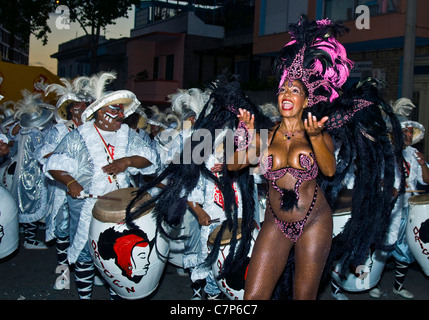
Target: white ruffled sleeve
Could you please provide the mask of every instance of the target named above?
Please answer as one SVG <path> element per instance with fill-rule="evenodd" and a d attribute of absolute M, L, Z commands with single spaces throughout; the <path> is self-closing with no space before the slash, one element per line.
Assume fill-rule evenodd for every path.
<path fill-rule="evenodd" d="M 129 130 L 129 140 L 127 152 L 127 156 L 137 156 L 144 157 L 152 163 L 147 167 L 143 168 L 139 168 L 129 167 L 128 170 L 132 175 L 140 174 L 144 175 L 148 175 L 156 173 L 157 169 L 158 160 L 158 156 L 155 150 L 145 141 L 133 130 Z"/>

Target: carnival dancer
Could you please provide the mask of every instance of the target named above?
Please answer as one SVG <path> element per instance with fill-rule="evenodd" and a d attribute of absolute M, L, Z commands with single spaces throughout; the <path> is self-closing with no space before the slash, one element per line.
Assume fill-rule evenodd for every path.
<path fill-rule="evenodd" d="M 96 198 L 88 195 L 103 195 L 113 190 L 130 187 L 130 176 L 138 173 L 151 174 L 156 170 L 157 157 L 154 151 L 138 137 L 137 133 L 126 125 L 122 125 L 122 120 L 134 112 L 140 103 L 132 92 L 125 90 L 114 91 L 109 93 L 105 91 L 105 86 L 116 78 L 115 72 L 102 72 L 91 77 L 89 87 L 96 99 L 82 114 L 83 124 L 66 135 L 45 163 L 44 170 L 47 176 L 60 182 L 66 186 L 70 213 L 70 246 L 68 252 L 68 262 L 75 265 L 75 277 L 78 293 L 80 299 L 91 299 L 94 270 L 94 265 L 89 251 L 88 240 L 89 227 Z"/>
<path fill-rule="evenodd" d="M 54 92 L 58 98 L 55 112 L 57 124 L 51 127 L 45 136 L 43 141 L 36 151 L 37 156 L 42 166 L 67 133 L 75 129 L 82 124 L 81 115 L 86 108 L 94 99 L 87 92 L 83 91 L 83 87 L 89 83 L 89 77 L 79 77 L 71 81 L 65 78 L 60 78 L 61 84 L 50 84 L 45 89 L 46 96 Z M 69 281 L 68 272 L 67 250 L 69 246 L 69 214 L 65 186 L 61 183 L 57 181 L 48 179 L 49 197 L 46 219 L 46 241 L 48 242 L 55 239 L 56 245 L 58 263 L 64 276 L 56 279 L 54 286 L 54 290 L 61 290 L 68 287 Z"/>
<path fill-rule="evenodd" d="M 405 187 L 407 192 L 401 194 L 398 199 L 392 212 L 392 220 L 386 238 L 391 243 L 393 238 L 394 250 L 389 253 L 393 256 L 395 264 L 395 280 L 393 288 L 393 293 L 407 299 L 411 299 L 415 296 L 403 286 L 409 266 L 415 259 L 408 245 L 406 237 L 406 226 L 408 218 L 409 206 L 409 198 L 416 194 L 418 183 L 426 186 L 429 182 L 429 169 L 424 157 L 425 155 L 412 146 L 424 139 L 425 129 L 423 125 L 418 122 L 410 120 L 409 117 L 415 106 L 409 98 L 399 98 L 393 105 L 393 109 L 400 122 L 403 134 L 403 151 L 402 149 L 403 161 L 399 164 L 403 167 L 405 174 Z M 374 298 L 381 298 L 381 293 L 380 286 L 378 285 L 369 291 L 369 295 Z M 396 175 L 395 188 L 399 190 L 401 180 L 399 174 Z M 396 143 L 393 139 L 392 143 Z"/>
<path fill-rule="evenodd" d="M 279 78 L 278 105 L 283 120 L 270 131 L 268 149 L 262 153 L 258 144 L 252 141 L 252 130 L 256 121 L 250 112 L 241 109 L 239 116 L 241 132 L 239 139 L 242 145 L 235 154 L 234 164 L 228 166 L 232 170 L 241 170 L 250 164 L 249 150 L 256 149 L 260 154 L 260 166 L 266 178 L 270 181 L 267 196 L 267 208 L 264 222 L 253 249 L 246 280 L 245 299 L 270 299 L 278 281 L 288 264 L 288 257 L 294 249 L 293 299 L 315 299 L 326 262 L 334 259 L 341 261 L 341 274 L 352 265 L 362 262 L 370 245 L 379 246 L 386 227 L 393 201 L 391 194 L 394 175 L 390 165 L 395 162 L 380 110 L 374 102 L 365 99 L 374 98 L 356 90 L 339 95 L 340 88 L 346 81 L 353 63 L 347 58 L 344 48 L 335 37 L 345 31 L 344 27 L 327 19 L 320 21 L 309 21 L 303 16 L 298 23 L 290 26 L 291 41 L 282 48 L 275 64 L 275 71 Z M 359 172 L 364 169 L 370 175 L 372 185 L 368 186 L 368 181 L 362 181 L 363 174 L 356 180 L 351 221 L 334 240 L 331 249 L 332 235 L 332 220 L 331 209 L 344 177 L 354 166 L 356 157 Z M 368 203 L 376 207 L 365 211 L 368 205 L 362 207 L 362 196 L 369 192 Z M 337 160 L 335 157 L 333 137 L 341 144 Z M 355 216 L 358 221 L 366 219 L 371 223 L 355 226 Z M 365 161 L 380 161 L 371 164 L 372 168 L 364 167 Z M 367 145 L 379 147 L 371 154 Z M 373 222 L 378 219 L 382 222 L 374 227 Z M 364 151 L 368 152 L 366 160 L 363 156 Z M 383 192 L 382 187 L 382 176 L 384 180 Z M 349 251 L 351 245 L 356 246 Z"/>
<path fill-rule="evenodd" d="M 36 240 L 36 234 L 38 223 L 41 219 L 45 217 L 48 198 L 47 180 L 38 161 L 35 150 L 41 144 L 48 129 L 53 123 L 54 114 L 53 111 L 54 107 L 43 102 L 41 93 L 33 94 L 25 89 L 22 92 L 23 98 L 15 106 L 14 118 L 19 120 L 19 133 L 16 135 L 14 147 L 15 151 L 12 156 L 12 161 L 16 161 L 16 166 L 10 191 L 15 198 L 17 202 L 19 210 L 19 221 L 23 224 L 25 237 L 24 248 L 29 249 L 47 249 L 47 246 L 42 242 Z"/>

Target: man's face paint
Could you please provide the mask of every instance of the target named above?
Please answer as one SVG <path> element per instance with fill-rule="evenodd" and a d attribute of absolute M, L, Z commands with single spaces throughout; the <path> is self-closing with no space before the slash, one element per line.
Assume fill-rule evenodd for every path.
<path fill-rule="evenodd" d="M 99 116 L 97 126 L 103 130 L 110 131 L 114 131 L 118 130 L 121 126 L 122 122 L 124 118 L 123 105 L 111 105 L 104 107 L 101 109 L 101 113 Z"/>
<path fill-rule="evenodd" d="M 77 124 L 80 125 L 82 124 L 81 116 L 89 104 L 86 102 L 82 101 L 80 102 L 76 102 L 73 106 L 71 111 L 72 115 L 72 117 Z"/>
<path fill-rule="evenodd" d="M 118 117 L 124 118 L 123 105 L 119 104 L 121 105 L 109 105 L 107 110 L 106 110 L 105 114 L 113 119 L 117 118 Z"/>

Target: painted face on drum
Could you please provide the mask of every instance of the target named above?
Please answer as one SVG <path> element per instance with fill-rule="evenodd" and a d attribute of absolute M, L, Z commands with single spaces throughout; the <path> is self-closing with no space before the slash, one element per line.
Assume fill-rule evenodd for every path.
<path fill-rule="evenodd" d="M 131 256 L 132 267 L 131 274 L 132 277 L 137 276 L 144 276 L 147 274 L 149 267 L 150 263 L 149 259 L 150 251 L 150 247 L 148 246 L 135 246 L 132 251 Z"/>

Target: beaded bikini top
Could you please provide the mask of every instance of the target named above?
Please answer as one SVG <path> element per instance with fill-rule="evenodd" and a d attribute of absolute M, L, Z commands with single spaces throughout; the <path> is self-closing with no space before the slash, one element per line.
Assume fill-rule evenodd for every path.
<path fill-rule="evenodd" d="M 273 155 L 270 155 L 265 158 L 262 163 L 264 170 L 264 177 L 271 181 L 275 181 L 279 179 L 285 175 L 285 174 L 289 173 L 295 178 L 299 180 L 314 180 L 317 176 L 318 172 L 318 168 L 316 160 L 314 154 L 310 152 L 310 157 L 304 154 L 300 154 L 299 159 L 300 164 L 303 169 L 299 169 L 290 167 L 286 167 L 275 170 L 272 171 L 273 159 Z"/>

